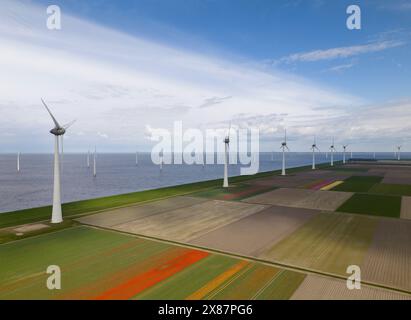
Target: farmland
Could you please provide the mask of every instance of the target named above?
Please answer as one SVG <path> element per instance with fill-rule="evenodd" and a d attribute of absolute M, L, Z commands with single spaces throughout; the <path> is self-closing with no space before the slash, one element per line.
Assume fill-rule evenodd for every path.
<path fill-rule="evenodd" d="M 408 299 L 411 293 L 410 265 L 411 201 L 408 192 L 411 185 L 384 183 L 386 179 L 407 179 L 406 169 L 393 166 L 355 165 L 350 164 L 346 166 L 326 167 L 314 171 L 301 168 L 289 171 L 289 176 L 280 176 L 274 172 L 230 179 L 230 188 L 222 189 L 219 180 L 67 204 L 63 207 L 65 222 L 58 226 L 42 220 L 48 207 L 0 216 L 0 258 L 8 263 L 0 265 L 0 299 L 263 299 Z M 357 265 L 361 267 L 363 291 L 351 291 L 346 288 L 344 280 L 348 265 Z M 46 268 L 50 265 L 59 265 L 62 271 L 62 290 L 54 291 L 45 288 Z"/>
<path fill-rule="evenodd" d="M 293 272 L 233 258 L 137 238 L 108 231 L 98 230 L 86 227 L 75 227 L 28 240 L 24 240 L 0 246 L 0 253 L 9 263 L 0 265 L 0 299 L 150 299 L 194 299 L 239 298 L 242 293 L 242 298 L 289 298 L 304 278 L 304 274 Z M 62 290 L 56 291 L 48 290 L 44 284 L 47 278 L 46 267 L 52 264 L 60 266 L 62 273 Z M 27 253 L 24 257 L 20 254 L 22 249 Z M 250 288 L 239 292 L 237 288 Z"/>
<path fill-rule="evenodd" d="M 365 217 L 357 216 L 342 215 L 337 213 L 322 213 L 313 217 L 305 224 L 290 235 L 261 254 L 261 257 L 266 260 L 279 262 L 296 266 L 301 266 L 306 268 L 320 270 L 330 273 L 345 275 L 346 271 L 347 265 L 361 265 L 368 248 L 371 243 L 376 224 L 374 220 Z"/>
<path fill-rule="evenodd" d="M 379 216 L 384 216 L 389 217 L 396 218 L 400 217 L 401 205 L 401 197 L 397 196 L 384 195 L 364 194 L 355 194 L 337 209 L 337 211 L 342 212 L 370 215 Z"/>

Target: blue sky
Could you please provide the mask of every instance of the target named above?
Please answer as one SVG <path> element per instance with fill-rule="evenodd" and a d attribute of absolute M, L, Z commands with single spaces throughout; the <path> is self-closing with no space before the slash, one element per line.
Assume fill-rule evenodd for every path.
<path fill-rule="evenodd" d="M 256 0 L 194 0 L 190 1 L 178 0 L 124 0 L 120 1 L 100 0 L 89 1 L 67 0 L 58 1 L 37 1 L 44 4 L 57 3 L 74 14 L 137 36 L 141 36 L 194 50 L 217 52 L 221 54 L 231 54 L 258 61 L 275 60 L 294 53 L 348 46 L 362 45 L 380 39 L 403 41 L 409 41 L 411 37 L 411 1 L 346 1 L 296 0 L 286 1 Z M 407 43 L 400 47 L 377 54 L 373 53 L 326 61 L 322 60 L 309 63 L 297 63 L 275 66 L 318 81 L 323 81 L 342 88 L 376 102 L 382 99 L 394 99 L 406 95 L 410 88 L 411 45 Z M 344 12 L 349 4 L 359 4 L 362 11 L 362 31 L 350 31 L 344 26 L 348 15 Z"/>
<path fill-rule="evenodd" d="M 68 151 L 81 151 L 96 144 L 106 151 L 129 151 L 137 148 L 149 150 L 152 143 L 149 139 L 156 128 L 171 128 L 173 120 L 183 121 L 186 127 L 205 128 L 225 127 L 230 120 L 239 126 L 255 125 L 261 129 L 262 149 L 268 151 L 282 139 L 282 131 L 287 127 L 294 150 L 304 150 L 316 134 L 320 143 L 328 144 L 332 136 L 336 136 L 337 143 L 352 143 L 357 150 L 391 151 L 395 144 L 407 144 L 411 127 L 411 1 L 333 1 L 311 0 L 278 1 L 214 0 L 142 0 L 136 1 L 82 0 L 5 0 L 0 15 L 0 35 L 3 39 L 0 52 L 0 81 L 4 84 L 0 89 L 0 110 L 3 114 L 0 124 L 0 148 L 4 151 L 46 152 L 50 146 L 50 137 L 44 127 L 51 124 L 37 104 L 40 94 L 49 102 L 62 123 L 79 118 L 68 135 Z M 62 12 L 63 30 L 51 32 L 45 28 L 45 8 L 51 4 L 60 5 Z M 346 29 L 346 7 L 357 3 L 362 9 L 362 30 Z M 29 145 L 19 133 L 21 128 L 30 129 L 34 139 Z"/>

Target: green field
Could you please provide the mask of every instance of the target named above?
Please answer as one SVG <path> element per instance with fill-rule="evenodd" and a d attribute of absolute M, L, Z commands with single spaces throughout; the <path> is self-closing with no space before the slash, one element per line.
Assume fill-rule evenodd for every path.
<path fill-rule="evenodd" d="M 368 194 L 355 194 L 336 210 L 342 212 L 361 214 L 378 216 L 382 216 L 396 218 L 400 218 L 401 202 L 401 197 L 399 196 L 384 195 Z"/>
<path fill-rule="evenodd" d="M 394 195 L 407 196 L 411 196 L 411 186 L 409 185 L 389 184 L 375 184 L 369 191 L 370 193 L 381 194 Z"/>
<path fill-rule="evenodd" d="M 374 185 L 378 183 L 383 179 L 382 177 L 374 176 L 352 176 L 348 178 L 341 184 L 332 189 L 334 191 L 357 192 L 369 192 L 369 191 Z"/>
<path fill-rule="evenodd" d="M 347 265 L 360 265 L 368 248 L 371 243 L 376 226 L 376 221 L 367 217 L 343 215 L 336 213 L 320 213 L 312 218 L 305 224 L 290 235 L 275 245 L 264 252 L 260 257 L 266 260 L 299 266 L 331 273 L 345 275 Z"/>
<path fill-rule="evenodd" d="M 270 299 L 279 298 L 289 298 L 303 280 L 305 275 L 238 259 L 138 238 L 118 233 L 81 226 L 67 229 L 11 243 L 0 245 L 0 256 L 5 263 L 0 263 L 0 299 L 196 299 L 236 298 L 240 292 L 234 288 L 250 288 L 242 292 L 244 298 Z M 46 286 L 47 277 L 46 270 L 49 265 L 57 265 L 62 269 L 62 290 L 49 290 Z"/>

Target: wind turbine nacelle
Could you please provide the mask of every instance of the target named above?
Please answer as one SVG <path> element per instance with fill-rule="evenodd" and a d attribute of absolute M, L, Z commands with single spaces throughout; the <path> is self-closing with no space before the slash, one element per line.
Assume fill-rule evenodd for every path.
<path fill-rule="evenodd" d="M 282 144 L 283 147 L 286 147 L 287 144 L 284 142 Z"/>
<path fill-rule="evenodd" d="M 50 130 L 50 133 L 54 135 L 59 136 L 64 135 L 66 131 L 64 128 L 52 128 L 54 129 Z"/>
<path fill-rule="evenodd" d="M 224 140 L 224 143 L 229 144 L 230 140 L 227 136 Z"/>

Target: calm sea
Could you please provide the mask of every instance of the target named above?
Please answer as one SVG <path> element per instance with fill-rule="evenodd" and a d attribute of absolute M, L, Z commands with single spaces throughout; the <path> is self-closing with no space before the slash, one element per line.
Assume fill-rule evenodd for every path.
<path fill-rule="evenodd" d="M 135 163 L 135 154 L 99 154 L 97 164 L 97 177 L 93 177 L 92 168 L 88 169 L 86 163 L 86 154 L 65 154 L 62 172 L 62 202 L 67 202 L 157 188 L 213 179 L 222 178 L 223 166 L 219 165 L 165 165 L 160 173 L 159 166 L 152 164 L 150 153 L 140 154 L 138 167 Z M 16 154 L 0 154 L 0 212 L 5 212 L 48 205 L 51 204 L 52 198 L 53 176 L 53 156 L 49 154 L 22 154 L 20 158 L 20 173 L 16 169 Z M 270 153 L 261 153 L 260 158 L 259 172 L 268 171 L 281 168 L 281 153 L 275 153 L 273 161 Z M 311 153 L 287 153 L 287 167 L 293 167 L 311 164 Z M 240 175 L 240 165 L 229 165 L 229 176 Z M 317 154 L 317 163 L 328 161 L 325 154 Z M 393 157 L 393 153 L 378 153 L 376 158 L 384 158 Z M 372 157 L 372 154 L 361 153 L 355 153 L 353 157 Z M 336 154 L 336 160 L 341 159 L 341 154 Z"/>

